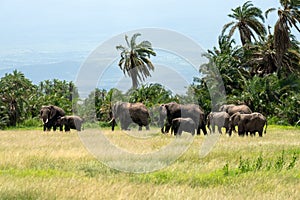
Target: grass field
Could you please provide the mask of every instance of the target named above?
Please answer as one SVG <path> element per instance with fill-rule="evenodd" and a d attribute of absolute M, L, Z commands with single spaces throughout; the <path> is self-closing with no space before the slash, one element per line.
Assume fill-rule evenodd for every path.
<path fill-rule="evenodd" d="M 207 156 L 201 158 L 199 152 L 206 138 L 203 134 L 195 137 L 190 146 L 180 157 L 164 168 L 150 173 L 135 173 L 125 172 L 110 168 L 98 160 L 90 153 L 91 149 L 86 147 L 82 140 L 82 136 L 91 134 L 92 130 L 86 130 L 80 133 L 81 137 L 74 130 L 70 133 L 50 132 L 45 133 L 39 130 L 9 130 L 0 132 L 0 199 L 173 199 L 300 199 L 300 129 L 292 127 L 269 126 L 267 133 L 263 138 L 255 137 L 239 137 L 235 135 L 230 138 L 225 135 L 221 135 L 217 143 Z M 141 133 L 132 131 L 129 135 L 120 131 L 101 130 L 111 143 L 131 153 L 144 156 L 148 153 L 158 151 L 174 141 L 174 137 L 160 134 L 158 129 L 153 129 L 149 132 Z M 107 149 L 104 144 L 99 143 L 91 137 L 95 147 Z M 174 152 L 179 149 L 175 147 Z M 139 133 L 143 137 L 138 137 Z"/>

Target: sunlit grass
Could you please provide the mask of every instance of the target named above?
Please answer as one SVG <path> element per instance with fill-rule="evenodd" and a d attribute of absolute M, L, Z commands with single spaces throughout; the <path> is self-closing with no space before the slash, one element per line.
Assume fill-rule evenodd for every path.
<path fill-rule="evenodd" d="M 141 174 L 127 173 L 110 168 L 96 159 L 83 144 L 76 131 L 66 132 L 44 132 L 40 130 L 9 130 L 0 132 L 0 199 L 148 199 L 248 199 L 297 199 L 300 195 L 299 189 L 300 185 L 300 129 L 292 127 L 269 126 L 267 133 L 264 137 L 239 137 L 235 135 L 230 138 L 225 135 L 221 135 L 216 145 L 206 157 L 200 158 L 200 148 L 206 137 L 202 135 L 196 136 L 188 150 L 179 158 L 163 169 L 149 173 Z M 108 127 L 100 131 L 115 145 L 130 152 L 141 154 L 145 154 L 157 151 L 174 140 L 174 136 L 160 134 L 159 129 L 152 128 L 151 132 L 123 132 L 119 130 L 112 133 Z M 79 133 L 87 134 L 88 130 Z"/>

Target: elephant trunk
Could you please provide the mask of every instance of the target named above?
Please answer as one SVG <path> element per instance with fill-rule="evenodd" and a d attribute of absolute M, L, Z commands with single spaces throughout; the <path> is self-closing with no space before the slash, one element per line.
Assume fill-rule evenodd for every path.
<path fill-rule="evenodd" d="M 109 123 L 113 124 L 112 125 L 112 130 L 113 132 L 116 124 L 116 121 L 114 117 L 113 117 L 111 121 Z"/>

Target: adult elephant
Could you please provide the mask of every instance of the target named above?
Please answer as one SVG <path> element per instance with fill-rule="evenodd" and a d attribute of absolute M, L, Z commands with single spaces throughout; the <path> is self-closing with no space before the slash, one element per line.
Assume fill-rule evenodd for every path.
<path fill-rule="evenodd" d="M 129 130 L 128 128 L 131 123 L 135 123 L 139 125 L 139 130 L 142 130 L 142 126 L 145 126 L 148 131 L 149 129 L 149 120 L 150 116 L 147 108 L 144 104 L 140 103 L 139 103 L 118 102 L 113 105 L 112 110 L 112 121 L 111 119 L 112 127 L 112 131 L 114 131 L 114 128 L 116 124 L 116 119 L 118 119 L 119 118 L 122 130 Z"/>
<path fill-rule="evenodd" d="M 251 109 L 246 105 L 238 105 L 232 104 L 228 104 L 226 105 L 222 105 L 219 110 L 220 111 L 226 112 L 231 116 L 236 113 L 239 112 L 243 114 L 248 114 L 252 113 Z"/>
<path fill-rule="evenodd" d="M 160 105 L 160 118 L 161 132 L 164 133 L 168 133 L 172 124 L 172 120 L 176 118 L 191 118 L 195 123 L 198 136 L 200 133 L 200 128 L 203 132 L 205 136 L 207 133 L 205 125 L 205 116 L 203 110 L 198 105 L 194 104 L 187 104 L 185 105 L 179 104 L 175 102 L 174 102 L 169 103 Z M 165 125 L 165 129 L 164 131 L 164 127 Z"/>
<path fill-rule="evenodd" d="M 229 120 L 229 126 L 230 126 L 229 130 L 229 134 L 231 137 L 232 130 L 235 125 L 239 126 L 238 127 L 238 132 L 239 136 L 244 136 L 245 134 L 248 135 L 249 131 L 252 136 L 255 136 L 255 133 L 258 132 L 260 137 L 262 137 L 263 133 L 264 126 L 266 125 L 266 127 L 264 131 L 264 133 L 266 133 L 267 125 L 267 120 L 265 116 L 260 113 L 256 112 L 250 114 L 246 114 L 236 113 L 231 116 Z"/>
<path fill-rule="evenodd" d="M 227 133 L 229 129 L 229 120 L 230 116 L 227 112 L 221 111 L 223 112 L 212 112 L 208 114 L 207 119 L 207 126 L 211 132 L 215 133 L 215 126 L 219 127 L 218 128 L 218 131 L 221 135 L 222 133 L 221 129 L 223 126 L 226 130 Z M 212 130 L 211 128 L 212 126 Z"/>
<path fill-rule="evenodd" d="M 53 130 L 56 131 L 57 124 L 57 120 L 61 117 L 65 116 L 65 111 L 61 108 L 57 106 L 51 105 L 47 106 L 42 106 L 41 110 L 40 111 L 40 118 L 42 119 L 43 123 L 43 130 L 46 131 L 46 130 L 50 131 L 53 126 Z M 59 126 L 61 132 L 63 129 L 61 125 Z"/>
<path fill-rule="evenodd" d="M 70 129 L 76 129 L 77 131 L 81 131 L 82 126 L 83 122 L 83 119 L 78 116 L 64 116 L 60 118 L 57 121 L 57 125 L 61 126 L 65 126 L 65 132 L 70 131 Z"/>

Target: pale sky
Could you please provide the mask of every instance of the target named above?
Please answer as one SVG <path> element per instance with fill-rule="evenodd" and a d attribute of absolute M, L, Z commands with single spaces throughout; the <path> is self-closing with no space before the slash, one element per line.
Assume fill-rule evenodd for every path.
<path fill-rule="evenodd" d="M 0 54 L 9 52 L 11 50 L 24 50 L 29 49 L 37 51 L 44 50 L 57 51 L 55 52 L 72 50 L 77 51 L 83 50 L 90 51 L 102 42 L 120 33 L 136 29 L 145 28 L 164 28 L 176 31 L 189 37 L 197 42 L 205 49 L 211 48 L 217 44 L 217 39 L 222 29 L 223 25 L 232 20 L 227 15 L 231 13 L 231 9 L 241 5 L 246 1 L 242 0 L 232 0 L 228 1 L 220 0 L 208 0 L 210 1 L 190 0 L 181 1 L 175 0 L 154 0 L 150 1 L 134 0 L 128 0 L 124 1 L 116 0 L 43 0 L 0 0 L 0 22 L 1 26 L 0 49 Z M 253 4 L 264 11 L 268 8 L 272 7 L 279 8 L 279 0 L 252 0 Z M 271 27 L 277 18 L 275 11 L 269 18 Z"/>

